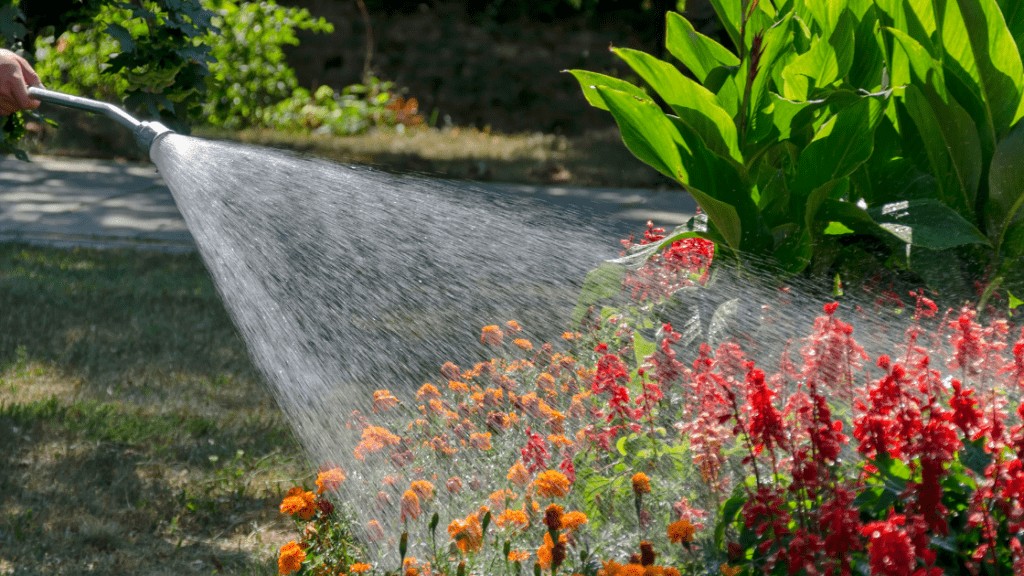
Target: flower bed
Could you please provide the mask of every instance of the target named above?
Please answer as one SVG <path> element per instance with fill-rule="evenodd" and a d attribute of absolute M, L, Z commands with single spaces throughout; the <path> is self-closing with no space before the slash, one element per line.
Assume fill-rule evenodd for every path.
<path fill-rule="evenodd" d="M 983 323 L 969 307 L 942 315 L 923 291 L 912 292 L 904 340 L 872 358 L 857 341 L 837 302 L 826 303 L 805 337 L 786 343 L 773 358 L 750 357 L 736 339 L 684 348 L 681 332 L 657 321 L 659 309 L 682 289 L 706 284 L 713 253 L 710 243 L 692 238 L 677 241 L 622 280 L 629 300 L 603 309 L 591 306 L 577 331 L 565 332 L 561 345 L 535 345 L 515 321 L 483 327 L 480 338 L 495 356 L 466 369 L 448 361 L 440 370 L 444 385 L 424 384 L 412 398 L 381 389 L 374 396 L 374 414 L 352 414 L 360 439 L 353 449 L 355 471 L 333 467 L 320 473 L 316 493 L 295 487 L 281 503 L 281 511 L 295 517 L 302 536 L 280 549 L 281 574 L 568 574 L 623 576 L 691 574 L 868 574 L 921 576 L 1024 573 L 1024 424 L 1020 390 L 1024 383 L 1024 336 L 998 315 Z M 337 509 L 342 494 L 362 494 L 359 516 Z M 661 242 L 664 232 L 650 226 L 640 244 Z M 874 314 L 854 306 L 852 314 Z"/>

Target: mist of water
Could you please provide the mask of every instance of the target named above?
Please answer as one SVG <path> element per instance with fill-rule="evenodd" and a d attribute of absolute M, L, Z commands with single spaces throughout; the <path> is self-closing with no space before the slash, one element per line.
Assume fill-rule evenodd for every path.
<path fill-rule="evenodd" d="M 389 470 L 352 459 L 366 417 L 373 415 L 373 391 L 389 389 L 414 411 L 416 389 L 427 380 L 445 381 L 437 369 L 449 359 L 465 366 L 490 357 L 479 341 L 481 326 L 513 319 L 524 325 L 534 343 L 554 339 L 571 326 L 570 318 L 584 275 L 603 260 L 617 256 L 617 238 L 577 214 L 547 210 L 479 189 L 331 164 L 262 149 L 171 135 L 157 141 L 151 154 L 168 184 L 231 315 L 286 416 L 315 463 L 341 464 L 349 476 L 340 493 L 361 528 L 369 518 L 381 521 L 391 542 L 401 531 L 395 505 L 409 478 L 384 486 Z M 742 279 L 720 278 L 713 291 L 682 294 L 685 304 L 665 314 L 688 339 L 718 341 L 741 335 L 749 352 L 760 358 L 777 358 L 785 342 L 806 335 L 819 308 L 795 288 L 782 292 L 748 272 Z M 441 486 L 451 475 L 478 482 L 476 493 L 485 495 L 500 484 L 519 451 L 507 450 L 507 460 L 478 461 L 439 457 L 424 474 Z M 890 317 L 858 329 L 857 336 L 869 349 L 886 350 L 903 331 Z M 466 514 L 452 501 L 451 518 Z M 387 541 L 370 553 L 386 554 Z M 405 411 L 404 422 L 416 415 Z"/>

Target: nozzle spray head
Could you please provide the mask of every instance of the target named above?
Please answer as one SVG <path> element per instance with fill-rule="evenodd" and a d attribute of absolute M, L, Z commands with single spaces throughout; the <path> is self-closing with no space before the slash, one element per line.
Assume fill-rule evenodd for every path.
<path fill-rule="evenodd" d="M 136 141 L 141 148 L 148 153 L 156 140 L 172 131 L 164 125 L 158 122 L 140 121 L 130 115 L 122 109 L 108 103 L 58 92 L 39 87 L 29 87 L 28 91 L 31 96 L 40 101 L 99 114 L 107 117 L 132 131 Z"/>

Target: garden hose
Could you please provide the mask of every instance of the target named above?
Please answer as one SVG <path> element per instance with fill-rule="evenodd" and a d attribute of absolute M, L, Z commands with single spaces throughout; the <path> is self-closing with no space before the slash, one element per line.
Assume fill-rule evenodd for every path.
<path fill-rule="evenodd" d="M 159 122 L 138 120 L 120 108 L 108 103 L 58 92 L 39 87 L 29 87 L 28 92 L 35 99 L 44 102 L 82 110 L 106 116 L 119 124 L 132 131 L 138 145 L 148 153 L 156 139 L 174 131 Z"/>

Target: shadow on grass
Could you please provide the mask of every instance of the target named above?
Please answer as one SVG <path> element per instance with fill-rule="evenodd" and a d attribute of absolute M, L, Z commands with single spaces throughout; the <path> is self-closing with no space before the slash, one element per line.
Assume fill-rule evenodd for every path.
<path fill-rule="evenodd" d="M 268 392 L 263 388 L 197 256 L 118 251 L 62 250 L 0 243 L 0 385 L 0 526 L 0 574 L 172 574 L 206 572 L 273 574 L 272 549 L 278 547 L 290 526 L 275 512 L 279 496 L 306 470 L 300 451 Z"/>

